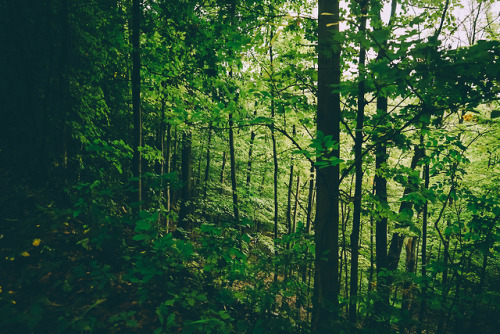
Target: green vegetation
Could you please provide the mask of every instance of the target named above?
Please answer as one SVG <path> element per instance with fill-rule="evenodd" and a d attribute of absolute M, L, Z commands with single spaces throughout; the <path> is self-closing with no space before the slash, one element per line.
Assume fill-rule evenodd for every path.
<path fill-rule="evenodd" d="M 438 1 L 324 0 L 130 0 L 28 0 L 1 2 L 0 129 L 0 333 L 497 333 L 500 323 L 500 51 L 498 4 L 489 0 Z"/>

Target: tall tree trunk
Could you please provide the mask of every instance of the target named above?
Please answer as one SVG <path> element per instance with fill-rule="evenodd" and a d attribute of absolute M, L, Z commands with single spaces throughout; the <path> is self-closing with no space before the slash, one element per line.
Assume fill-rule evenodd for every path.
<path fill-rule="evenodd" d="M 381 273 L 388 268 L 387 256 L 387 215 L 381 215 L 376 222 L 376 231 L 375 235 L 376 243 L 376 258 L 377 280 L 377 291 L 379 295 L 379 299 L 375 304 L 375 311 L 381 326 L 378 330 L 381 332 L 386 331 L 389 302 L 389 289 L 387 285 L 387 281 L 385 275 Z M 378 200 L 384 210 L 389 210 L 389 206 L 387 200 L 387 182 L 383 174 L 382 168 L 387 163 L 387 150 L 386 143 L 380 143 L 376 149 L 376 164 L 375 187 L 375 193 Z M 377 112 L 383 113 L 387 113 L 387 98 L 383 97 L 378 97 L 377 102 Z"/>
<path fill-rule="evenodd" d="M 164 198 L 164 187 L 163 189 L 164 181 L 163 176 L 165 172 L 165 144 L 164 140 L 165 136 L 165 101 L 162 101 L 160 110 L 161 114 L 160 122 L 159 122 L 156 133 L 156 149 L 160 151 L 161 156 L 160 160 L 156 162 L 155 167 L 155 174 L 160 177 L 160 185 L 158 191 L 158 207 L 159 211 L 158 220 L 159 225 L 163 220 L 163 214 L 161 208 Z"/>
<path fill-rule="evenodd" d="M 223 151 L 222 163 L 221 167 L 220 182 L 220 194 L 224 193 L 223 192 L 224 186 L 225 170 L 226 160 L 227 160 L 226 151 Z"/>
<path fill-rule="evenodd" d="M 315 175 L 314 173 L 315 169 L 313 165 L 311 165 L 310 172 L 309 184 L 308 197 L 308 201 L 306 215 L 306 231 L 307 235 L 311 235 L 311 227 L 312 223 L 311 220 L 314 198 L 314 193 L 315 189 L 314 185 L 315 181 Z M 303 281 L 305 282 L 307 277 L 307 273 L 309 272 L 310 265 L 308 264 L 304 266 L 303 277 Z M 307 255 L 308 249 L 307 251 L 306 249 L 306 257 Z"/>
<path fill-rule="evenodd" d="M 209 178 L 210 168 L 211 157 L 210 155 L 212 136 L 212 124 L 209 125 L 208 142 L 206 156 L 206 162 L 203 185 L 203 196 L 206 197 L 207 195 L 207 190 Z"/>
<path fill-rule="evenodd" d="M 298 206 L 299 202 L 300 182 L 300 174 L 298 173 L 297 172 L 296 189 L 295 195 L 294 212 L 292 222 L 292 233 L 295 233 L 297 230 L 297 224 Z"/>
<path fill-rule="evenodd" d="M 311 221 L 313 206 L 314 199 L 315 185 L 315 175 L 314 170 L 315 172 L 314 166 L 311 166 L 310 171 L 309 187 L 308 196 L 308 203 L 306 215 L 306 230 L 309 235 L 311 232 L 311 227 L 312 223 Z"/>
<path fill-rule="evenodd" d="M 275 241 L 274 245 L 275 249 L 275 256 L 278 257 L 278 247 L 277 243 L 278 235 L 278 222 L 279 214 L 278 191 L 278 183 L 279 169 L 277 153 L 277 147 L 275 133 L 275 105 L 274 96 L 275 98 L 274 84 L 272 81 L 272 74 L 271 76 L 271 115 L 273 122 L 271 125 L 271 136 L 273 151 L 274 175 L 273 181 L 274 197 L 274 237 Z M 273 70 L 273 50 L 272 46 L 273 36 L 273 29 L 272 26 L 270 31 L 269 48 L 269 54 L 270 60 L 271 70 Z M 276 266 L 274 277 L 274 281 L 277 282 L 278 274 L 278 267 Z"/>
<path fill-rule="evenodd" d="M 360 43 L 358 88 L 358 107 L 356 123 L 356 129 L 354 151 L 355 157 L 355 188 L 353 212 L 353 221 L 352 232 L 350 237 L 351 249 L 351 265 L 350 294 L 349 319 L 352 323 L 356 323 L 357 317 L 356 306 L 359 258 L 358 250 L 360 229 L 361 217 L 362 191 L 363 172 L 362 168 L 363 164 L 362 155 L 363 131 L 365 100 L 365 67 L 366 50 L 362 43 Z M 361 12 L 360 27 L 361 38 L 364 39 L 366 27 L 366 21 L 368 1 L 364 0 L 359 3 Z"/>
<path fill-rule="evenodd" d="M 247 167 L 246 187 L 248 189 L 249 189 L 251 182 L 252 161 L 253 147 L 256 135 L 254 130 L 252 129 L 250 138 L 249 149 Z M 257 111 L 255 107 L 254 113 L 254 117 L 256 117 Z"/>
<path fill-rule="evenodd" d="M 167 122 L 166 129 L 166 142 L 165 159 L 165 171 L 168 175 L 171 171 L 171 124 Z M 171 208 L 171 190 L 170 185 L 171 183 L 170 178 L 169 180 L 166 187 L 166 208 L 167 212 L 170 212 Z M 169 226 L 169 218 L 167 218 L 166 224 L 166 228 L 168 232 Z"/>
<path fill-rule="evenodd" d="M 292 210 L 291 206 L 292 196 L 293 179 L 294 175 L 294 161 L 293 154 L 290 161 L 289 179 L 288 188 L 287 199 L 287 203 L 286 220 L 288 232 L 289 236 L 292 232 Z M 296 132 L 295 129 L 295 124 L 293 127 L 293 135 L 294 137 Z M 289 244 L 287 244 L 287 249 L 289 249 Z"/>
<path fill-rule="evenodd" d="M 389 289 L 387 280 L 385 275 L 380 273 L 388 269 L 387 242 L 387 216 L 383 215 L 376 221 L 376 254 L 377 276 L 377 290 L 379 294 L 379 299 L 375 304 L 375 310 L 379 324 L 377 331 L 384 332 L 388 331 L 389 319 Z M 387 181 L 383 175 L 383 168 L 387 163 L 387 144 L 384 142 L 379 142 L 375 150 L 376 160 L 375 193 L 384 210 L 389 210 L 389 206 L 387 200 Z M 377 113 L 381 119 L 385 119 L 388 114 L 388 98 L 379 91 L 377 99 Z M 377 60 L 384 60 L 387 45 L 387 41 L 383 41 L 379 52 L 377 56 Z M 397 0 L 392 0 L 391 5 L 391 12 L 389 26 L 391 24 L 396 12 Z M 375 24 L 378 29 L 382 29 L 381 11 L 379 12 Z M 377 141 L 377 136 L 373 137 Z"/>
<path fill-rule="evenodd" d="M 189 203 L 192 197 L 192 177 L 193 171 L 192 150 L 191 132 L 188 128 L 183 132 L 182 139 L 182 149 L 181 174 L 182 182 L 181 197 L 181 201 L 179 216 L 179 221 L 180 225 L 184 228 L 188 227 L 187 217 L 191 210 L 191 206 Z"/>
<path fill-rule="evenodd" d="M 287 199 L 286 220 L 287 232 L 289 236 L 293 233 L 292 228 L 292 206 L 291 208 L 292 202 L 292 193 L 294 170 L 294 165 L 293 154 L 290 162 L 289 179 L 288 186 Z M 290 261 L 290 257 L 291 256 L 287 255 L 287 259 L 285 262 L 285 282 L 288 276 L 288 265 Z M 287 254 L 289 254 L 290 247 L 290 243 L 291 242 L 287 241 L 286 246 Z M 293 136 L 295 136 L 296 130 L 295 131 L 295 124 L 293 127 Z"/>
<path fill-rule="evenodd" d="M 60 173 L 58 174 L 59 178 L 55 182 L 62 187 L 67 184 L 68 178 L 68 132 L 67 125 L 68 121 L 69 93 L 68 63 L 69 39 L 69 9 L 68 0 L 62 0 L 60 12 L 61 30 L 60 62 L 59 66 L 58 79 L 59 89 L 58 96 L 60 111 L 59 109 L 60 115 L 58 117 L 61 123 L 59 143 L 60 144 L 58 162 Z"/>
<path fill-rule="evenodd" d="M 422 240 L 421 263 L 421 273 L 423 280 L 424 278 L 421 296 L 421 302 L 419 314 L 419 318 L 420 328 L 419 332 L 421 332 L 422 325 L 424 320 L 427 306 L 426 302 L 427 288 L 427 283 L 426 279 L 427 273 L 427 235 L 428 213 L 428 201 L 426 200 L 423 208 L 422 225 Z M 424 175 L 424 191 L 428 190 L 430 178 L 429 171 L 429 162 L 425 161 L 423 173 Z M 422 154 L 425 159 L 426 154 L 424 149 L 422 149 Z M 421 135 L 421 144 L 423 142 L 423 138 Z"/>
<path fill-rule="evenodd" d="M 229 114 L 229 140 L 230 158 L 231 180 L 232 191 L 233 207 L 234 218 L 238 223 L 240 219 L 239 214 L 238 196 L 237 192 L 236 169 L 235 154 L 234 141 L 233 124 L 232 111 Z"/>
<path fill-rule="evenodd" d="M 338 299 L 339 289 L 338 270 L 339 198 L 339 165 L 317 168 L 317 190 L 315 232 L 315 273 L 313 301 L 312 333 L 330 333 L 336 331 L 335 323 L 338 319 Z M 340 118 L 341 114 L 340 101 L 340 94 L 336 87 L 339 87 L 341 74 L 340 63 L 341 47 L 339 39 L 339 1 L 319 0 L 318 51 L 318 93 L 317 116 L 317 129 L 318 135 L 332 136 L 332 140 L 338 144 L 334 149 L 326 148 L 329 152 L 325 158 L 334 157 L 339 157 Z"/>
<path fill-rule="evenodd" d="M 375 263 L 374 244 L 375 246 L 374 237 L 374 219 L 373 215 L 370 215 L 370 264 L 368 284 L 369 284 L 368 291 L 372 291 L 374 287 L 374 281 Z M 375 193 L 375 184 L 373 181 L 372 186 L 372 195 L 376 194 Z M 371 210 L 373 213 L 374 208 L 374 204 L 372 200 L 371 206 Z"/>
<path fill-rule="evenodd" d="M 231 183 L 232 190 L 233 208 L 234 219 L 239 223 L 239 209 L 237 189 L 236 171 L 235 152 L 234 144 L 233 117 L 233 110 L 229 110 L 229 145 L 230 161 Z M 233 26 L 233 21 L 235 17 L 236 5 L 235 0 L 230 0 L 230 25 Z M 229 74 L 230 78 L 233 79 L 233 71 L 231 66 Z M 237 97 L 230 97 L 234 99 L 235 106 L 238 104 Z M 230 55 L 232 55 L 232 51 L 230 51 Z"/>
<path fill-rule="evenodd" d="M 155 163 L 155 174 L 161 176 L 164 174 L 165 160 L 165 144 L 164 140 L 165 136 L 165 103 L 166 102 L 162 101 L 161 110 L 160 109 L 161 116 L 160 121 L 157 128 L 156 135 L 156 149 L 160 152 L 162 159 L 161 159 Z"/>
<path fill-rule="evenodd" d="M 139 204 L 139 211 L 141 210 L 142 192 L 142 156 L 141 152 L 142 142 L 142 115 L 140 95 L 141 89 L 141 83 L 140 72 L 141 68 L 140 47 L 140 29 L 141 7 L 140 0 L 133 0 L 132 5 L 132 62 L 133 62 L 131 79 L 132 89 L 132 99 L 133 109 L 134 129 L 133 138 L 134 142 L 133 169 L 134 178 L 137 178 L 137 194 L 136 199 Z"/>
<path fill-rule="evenodd" d="M 411 308 L 413 296 L 412 287 L 412 283 L 409 279 L 405 279 L 403 286 L 402 297 L 402 304 L 401 308 L 403 320 L 408 316 L 408 320 L 411 319 Z M 418 238 L 414 236 L 408 239 L 406 243 L 406 272 L 410 274 L 415 273 L 416 263 L 416 246 L 418 242 Z M 410 327 L 406 327 L 409 323 L 409 321 L 404 321 L 404 324 L 407 330 L 410 330 Z"/>

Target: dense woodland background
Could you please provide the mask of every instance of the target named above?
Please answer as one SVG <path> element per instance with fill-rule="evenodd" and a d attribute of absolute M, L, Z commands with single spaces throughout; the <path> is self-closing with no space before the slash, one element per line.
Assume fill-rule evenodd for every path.
<path fill-rule="evenodd" d="M 142 0 L 6 0 L 0 2 L 0 309 L 0 333 L 496 333 L 500 325 L 500 41 L 499 5 L 487 0 L 357 0 L 342 2 L 326 0 Z"/>

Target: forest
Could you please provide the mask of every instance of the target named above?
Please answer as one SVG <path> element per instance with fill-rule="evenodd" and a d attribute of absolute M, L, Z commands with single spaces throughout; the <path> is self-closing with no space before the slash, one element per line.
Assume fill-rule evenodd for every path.
<path fill-rule="evenodd" d="M 0 333 L 399 333 L 499 333 L 500 318 L 500 4 L 493 0 L 0 0 L 0 293 Z"/>

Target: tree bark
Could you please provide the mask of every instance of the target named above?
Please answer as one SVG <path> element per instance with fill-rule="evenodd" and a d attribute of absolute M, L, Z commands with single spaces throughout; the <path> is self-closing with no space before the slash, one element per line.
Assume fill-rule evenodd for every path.
<path fill-rule="evenodd" d="M 140 0 L 133 0 L 132 5 L 132 62 L 133 62 L 131 79 L 134 128 L 133 138 L 134 142 L 133 167 L 133 172 L 134 176 L 137 180 L 136 188 L 137 190 L 136 200 L 139 204 L 139 211 L 141 210 L 142 192 L 142 156 L 141 152 L 142 144 L 142 115 L 140 95 L 141 91 L 141 83 L 140 72 L 141 68 L 140 47 L 140 29 L 141 7 Z"/>
<path fill-rule="evenodd" d="M 203 195 L 206 199 L 207 194 L 207 190 L 209 178 L 210 169 L 211 155 L 210 155 L 212 136 L 212 126 L 210 123 L 209 127 L 207 152 L 206 153 L 206 163 L 204 176 Z"/>
<path fill-rule="evenodd" d="M 224 193 L 223 192 L 224 186 L 225 168 L 227 158 L 226 156 L 226 152 L 224 151 L 223 153 L 222 162 L 220 178 L 220 194 Z"/>
<path fill-rule="evenodd" d="M 306 217 L 306 228 L 307 234 L 311 234 L 311 221 L 313 205 L 314 200 L 315 182 L 314 166 L 311 166 L 310 173 L 309 185 L 308 198 L 308 203 Z"/>
<path fill-rule="evenodd" d="M 192 197 L 192 173 L 193 167 L 192 154 L 192 150 L 191 133 L 188 129 L 183 132 L 182 149 L 181 173 L 182 181 L 181 197 L 181 201 L 179 216 L 179 222 L 183 228 L 188 227 L 187 218 L 190 212 L 190 208 L 191 206 L 189 202 Z"/>
<path fill-rule="evenodd" d="M 349 321 L 356 324 L 357 318 L 356 306 L 359 258 L 359 240 L 361 217 L 362 191 L 363 171 L 362 167 L 363 165 L 362 153 L 363 135 L 364 111 L 365 105 L 365 67 L 366 50 L 362 43 L 360 43 L 358 89 L 358 106 L 356 124 L 356 129 L 354 150 L 355 168 L 355 188 L 353 208 L 353 221 L 352 232 L 350 237 L 351 249 L 351 267 L 350 290 Z M 359 29 L 363 39 L 366 29 L 366 19 L 368 0 L 364 0 L 359 3 L 361 12 L 360 27 Z"/>
<path fill-rule="evenodd" d="M 316 255 L 315 260 L 315 274 L 313 302 L 312 333 L 327 333 L 336 331 L 335 323 L 338 319 L 338 296 L 339 292 L 338 269 L 339 196 L 339 164 L 317 169 L 317 190 L 315 232 Z M 340 94 L 337 89 L 340 84 L 341 71 L 340 66 L 341 46 L 338 38 L 339 32 L 339 1 L 319 0 L 318 51 L 318 94 L 317 117 L 317 134 L 329 135 L 335 143 L 339 144 L 340 124 Z M 328 155 L 323 158 L 339 157 L 339 145 L 332 149 L 328 148 Z"/>
<path fill-rule="evenodd" d="M 166 131 L 166 138 L 165 161 L 165 171 L 168 175 L 171 171 L 171 124 L 167 122 Z M 171 181 L 169 180 L 166 186 L 166 208 L 167 212 L 170 212 L 171 208 L 171 189 L 170 187 Z M 166 224 L 166 228 L 168 232 L 169 226 L 169 218 L 167 218 Z"/>
<path fill-rule="evenodd" d="M 247 167 L 246 187 L 248 189 L 249 189 L 251 182 L 252 161 L 253 147 L 256 135 L 253 129 L 252 129 L 250 137 L 249 149 Z M 254 118 L 256 115 L 257 111 L 255 108 L 254 113 Z"/>
<path fill-rule="evenodd" d="M 377 293 L 379 293 L 379 299 L 375 304 L 375 309 L 380 325 L 379 332 L 386 331 L 389 302 L 389 289 L 387 285 L 387 281 L 385 275 L 381 273 L 388 268 L 387 254 L 387 216 L 383 214 L 376 220 L 375 226 L 376 230 L 375 234 L 376 244 Z M 386 143 L 380 143 L 376 149 L 376 164 L 375 187 L 375 194 L 384 211 L 390 209 L 387 201 L 387 181 L 383 174 L 383 167 L 387 162 L 387 150 Z M 379 96 L 377 100 L 377 112 L 387 114 L 387 98 Z"/>
<path fill-rule="evenodd" d="M 273 122 L 270 127 L 273 152 L 274 174 L 273 182 L 274 196 L 274 237 L 275 241 L 274 245 L 275 249 L 275 256 L 278 257 L 278 247 L 277 243 L 278 235 L 279 205 L 278 200 L 278 186 L 279 168 L 277 154 L 277 149 L 275 133 L 275 103 L 274 98 L 275 96 L 274 85 L 272 82 L 272 74 L 271 76 L 271 115 Z M 273 34 L 272 26 L 270 31 L 269 48 L 269 53 L 271 69 L 273 69 L 273 50 L 272 46 Z M 274 281 L 277 282 L 278 274 L 277 266 L 274 275 Z"/>
<path fill-rule="evenodd" d="M 428 201 L 426 200 L 423 208 L 422 225 L 422 240 L 421 263 L 421 273 L 423 280 L 424 278 L 421 297 L 421 302 L 419 314 L 419 322 L 422 326 L 425 316 L 427 306 L 426 302 L 427 288 L 427 283 L 426 279 L 427 273 L 427 235 L 428 213 Z M 429 163 L 430 162 L 426 161 L 424 167 L 424 190 L 428 190 L 430 178 L 429 171 Z M 424 158 L 426 154 L 424 149 L 422 149 L 422 154 Z M 423 139 L 421 136 L 421 142 Z"/>
<path fill-rule="evenodd" d="M 240 219 L 239 214 L 238 196 L 237 191 L 236 168 L 235 156 L 234 139 L 233 124 L 232 111 L 229 114 L 229 140 L 230 158 L 231 180 L 232 191 L 233 207 L 234 218 L 238 223 Z"/>

